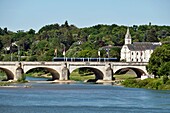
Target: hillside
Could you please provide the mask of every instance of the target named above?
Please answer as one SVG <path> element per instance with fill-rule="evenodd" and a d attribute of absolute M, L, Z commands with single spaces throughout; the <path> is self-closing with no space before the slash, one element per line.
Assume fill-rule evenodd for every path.
<path fill-rule="evenodd" d="M 66 50 L 66 57 L 98 57 L 98 50 L 102 51 L 101 52 L 101 57 L 108 57 L 106 53 L 106 49 L 109 48 L 109 57 L 120 57 L 120 48 L 124 43 L 124 37 L 126 32 L 127 26 L 120 26 L 115 24 L 109 25 L 101 25 L 101 24 L 90 27 L 82 28 L 78 28 L 74 25 L 70 25 L 67 21 L 64 24 L 60 25 L 56 23 L 50 25 L 46 25 L 43 27 L 36 33 L 35 30 L 31 29 L 28 31 L 19 30 L 16 32 L 10 31 L 6 28 L 0 28 L 0 61 L 14 61 L 18 60 L 18 53 L 21 58 L 19 58 L 23 61 L 51 61 L 54 56 L 63 57 L 63 51 Z M 170 41 L 170 26 L 165 26 L 151 25 L 151 23 L 148 25 L 134 25 L 129 27 L 133 42 L 140 42 L 145 41 L 149 42 L 166 41 Z"/>

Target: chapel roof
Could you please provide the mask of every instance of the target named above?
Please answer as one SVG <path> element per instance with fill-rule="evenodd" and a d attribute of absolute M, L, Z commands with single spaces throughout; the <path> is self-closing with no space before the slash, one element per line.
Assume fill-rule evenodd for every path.
<path fill-rule="evenodd" d="M 161 43 L 157 42 L 135 42 L 132 44 L 127 44 L 127 45 L 129 49 L 129 50 L 134 51 L 141 51 L 150 50 L 154 50 L 156 47 L 161 45 Z"/>

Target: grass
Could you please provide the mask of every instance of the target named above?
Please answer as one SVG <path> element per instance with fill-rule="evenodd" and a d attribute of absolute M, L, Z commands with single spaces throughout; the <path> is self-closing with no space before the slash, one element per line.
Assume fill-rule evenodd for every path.
<path fill-rule="evenodd" d="M 26 76 L 38 78 L 51 78 L 51 74 L 45 74 L 41 72 L 38 72 L 34 73 L 29 73 L 24 75 Z"/>
<path fill-rule="evenodd" d="M 117 80 L 119 80 L 132 79 L 137 77 L 131 74 L 122 74 L 120 75 L 116 75 L 112 76 Z"/>
<path fill-rule="evenodd" d="M 7 75 L 3 72 L 0 72 L 0 80 L 6 80 L 7 79 Z"/>
<path fill-rule="evenodd" d="M 81 81 L 83 81 L 91 79 L 95 79 L 95 75 L 90 75 L 86 74 L 88 75 L 84 74 L 80 74 L 77 72 L 72 72 L 70 75 L 70 80 Z"/>

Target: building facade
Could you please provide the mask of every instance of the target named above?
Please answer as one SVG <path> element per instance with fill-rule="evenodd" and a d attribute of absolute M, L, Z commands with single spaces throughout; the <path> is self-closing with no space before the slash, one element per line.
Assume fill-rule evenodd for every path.
<path fill-rule="evenodd" d="M 149 58 L 151 57 L 151 53 L 152 54 L 154 49 L 158 46 L 162 45 L 161 42 L 136 42 L 132 43 L 132 41 L 129 29 L 128 27 L 127 30 L 125 37 L 125 43 L 122 47 L 121 52 L 121 56 L 120 60 L 122 61 L 131 62 L 149 62 Z"/>

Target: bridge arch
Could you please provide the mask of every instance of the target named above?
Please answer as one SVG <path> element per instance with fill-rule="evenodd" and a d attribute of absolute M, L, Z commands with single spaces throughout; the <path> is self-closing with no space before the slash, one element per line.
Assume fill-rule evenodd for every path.
<path fill-rule="evenodd" d="M 90 69 L 95 75 L 95 80 L 100 80 L 98 79 L 103 80 L 104 74 L 103 70 L 102 72 L 101 69 L 96 68 L 92 67 L 91 67 L 86 66 L 88 67 L 84 66 L 86 67 L 83 66 L 81 67 L 77 67 L 73 69 L 70 69 L 70 75 L 74 70 L 79 69 L 83 69 L 81 68 Z"/>
<path fill-rule="evenodd" d="M 14 80 L 14 73 L 10 70 L 9 69 L 0 67 L 0 70 L 4 71 L 6 73 L 7 79 L 8 80 Z"/>
<path fill-rule="evenodd" d="M 34 69 L 38 69 L 38 68 L 47 70 L 50 74 L 51 72 L 52 78 L 52 80 L 58 80 L 60 77 L 60 75 L 56 69 L 45 67 L 36 67 L 27 69 L 23 70 L 26 71 L 24 73 L 26 74 L 27 73 Z"/>
<path fill-rule="evenodd" d="M 126 72 L 130 70 L 133 70 L 136 74 L 138 78 L 142 77 L 140 76 L 144 74 L 144 75 L 148 74 L 145 72 L 145 70 L 139 68 L 131 67 L 123 67 L 121 68 L 120 68 L 116 70 L 114 70 L 114 74 L 118 74 Z"/>

